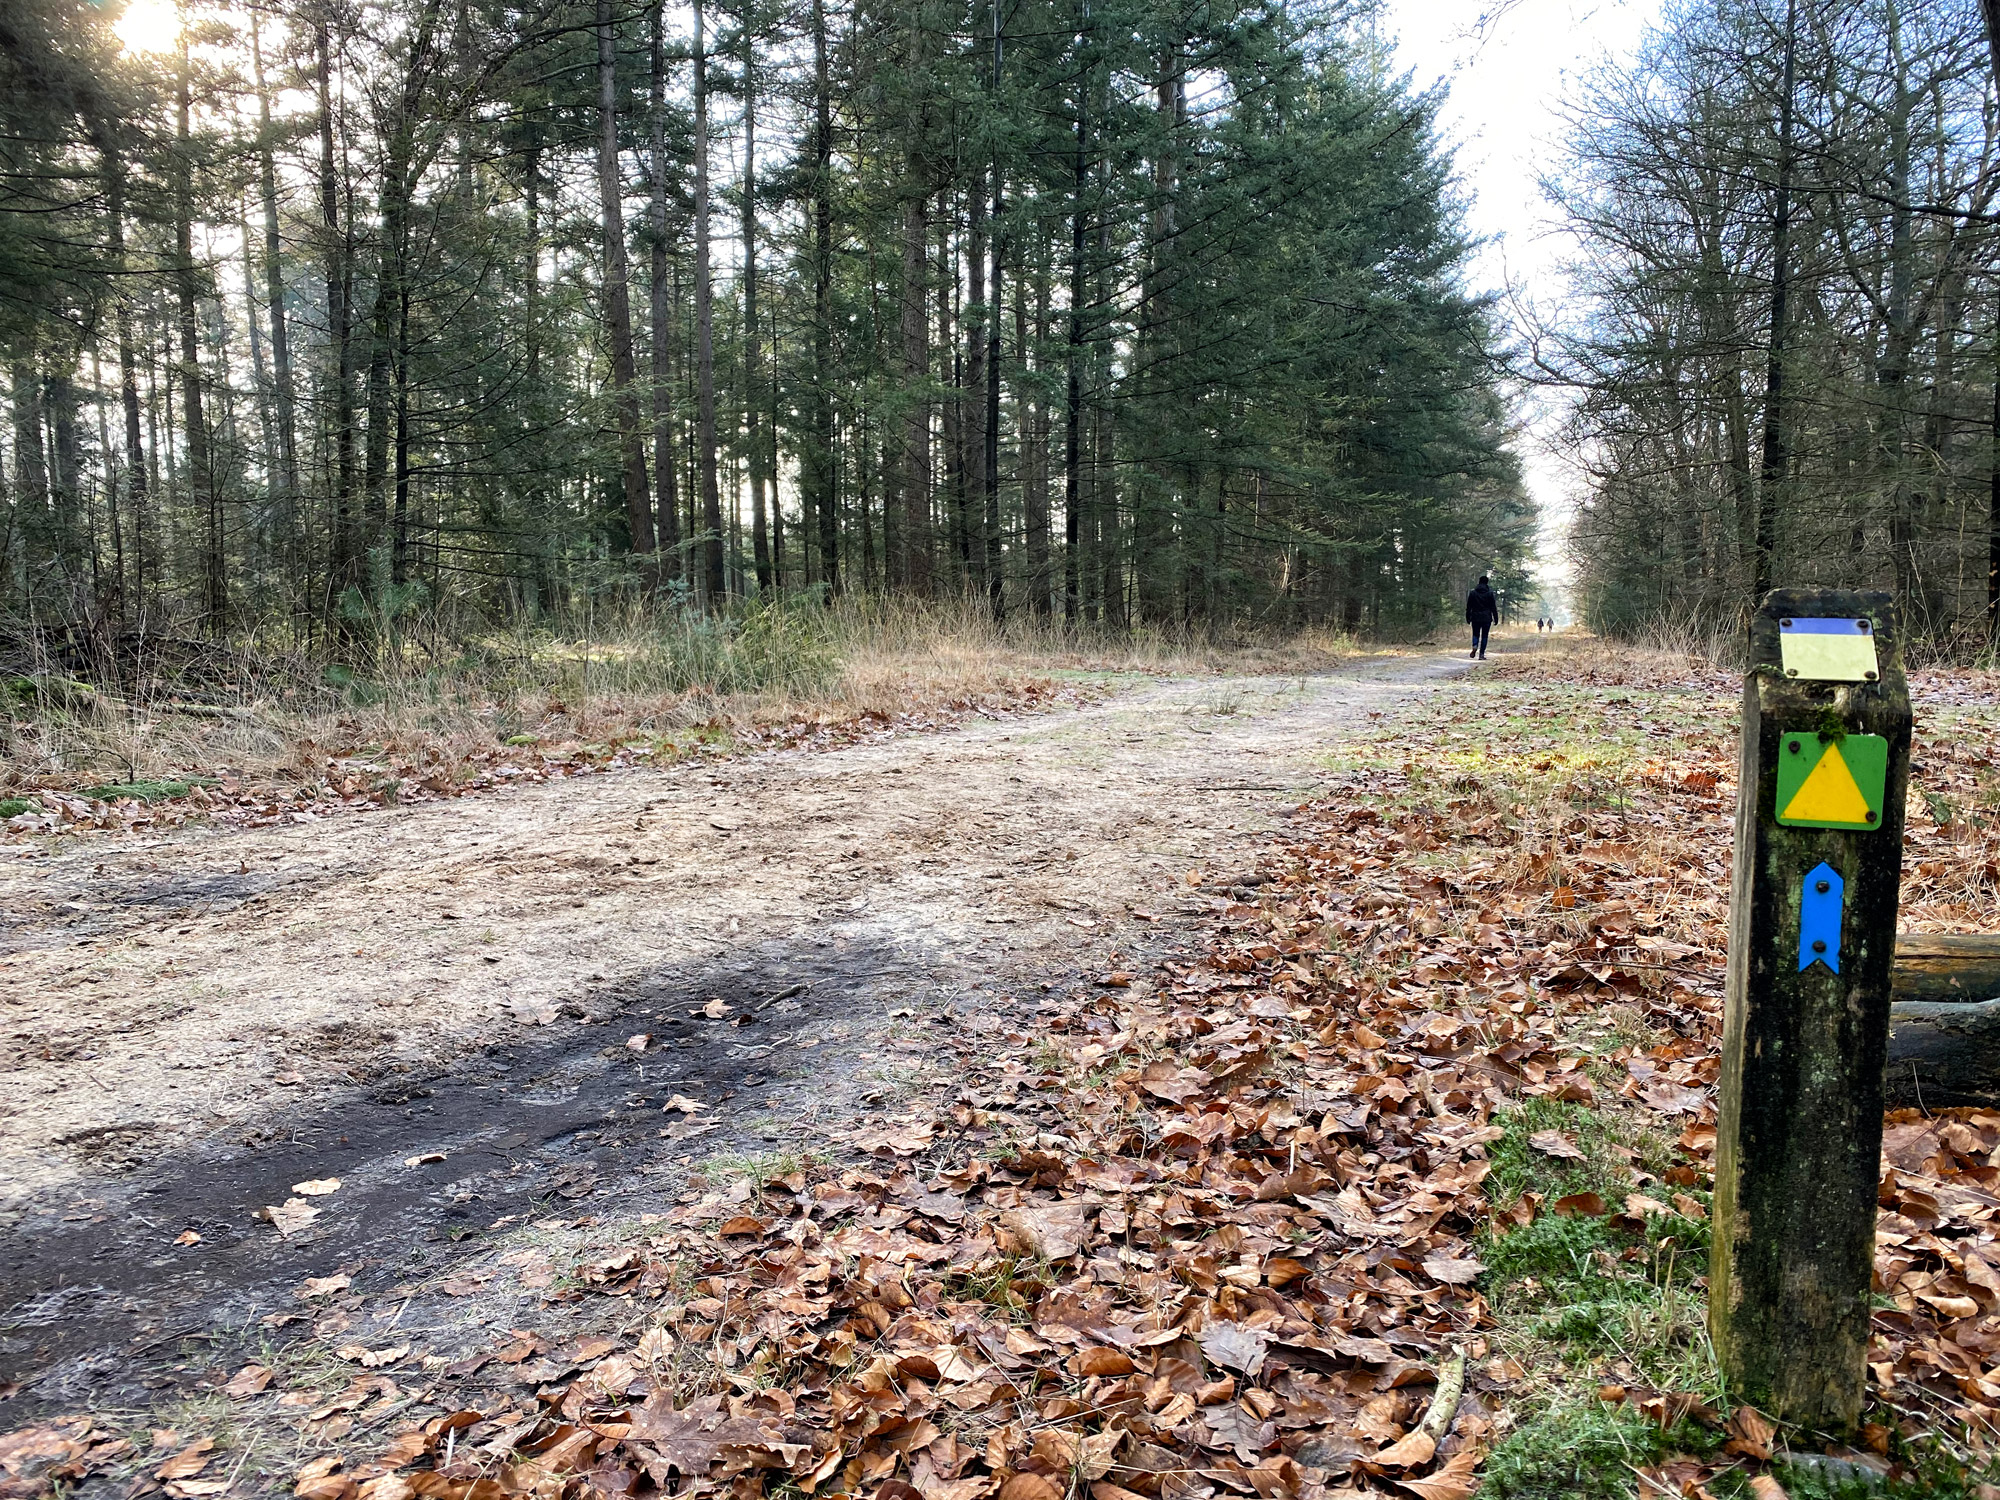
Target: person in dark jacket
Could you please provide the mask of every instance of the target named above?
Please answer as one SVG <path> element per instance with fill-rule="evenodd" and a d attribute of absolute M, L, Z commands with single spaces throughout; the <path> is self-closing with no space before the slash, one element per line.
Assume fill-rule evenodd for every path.
<path fill-rule="evenodd" d="M 1473 643 L 1470 656 L 1475 659 L 1485 659 L 1490 627 L 1498 621 L 1499 611 L 1498 601 L 1487 576 L 1481 576 L 1467 599 L 1465 619 L 1472 628 Z"/>

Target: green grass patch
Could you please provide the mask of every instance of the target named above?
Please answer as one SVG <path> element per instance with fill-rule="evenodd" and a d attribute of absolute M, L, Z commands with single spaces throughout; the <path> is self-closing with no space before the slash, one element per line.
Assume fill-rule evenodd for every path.
<path fill-rule="evenodd" d="M 1632 1471 L 1676 1455 L 1712 1452 L 1721 1437 L 1685 1423 L 1665 1429 L 1626 1408 L 1586 1399 L 1554 1407 L 1520 1426 L 1499 1443 L 1486 1462 L 1482 1500 L 1626 1500 L 1637 1488 Z"/>
<path fill-rule="evenodd" d="M 1658 1130 L 1613 1112 L 1537 1098 L 1495 1117 L 1506 1133 L 1490 1146 L 1489 1197 L 1502 1210 L 1532 1193 L 1542 1200 L 1532 1222 L 1510 1228 L 1502 1217 L 1482 1235 L 1477 1255 L 1487 1268 L 1479 1283 L 1499 1323 L 1500 1343 L 1531 1369 L 1559 1368 L 1592 1385 L 1600 1378 L 1723 1399 L 1706 1331 L 1706 1302 L 1695 1281 L 1706 1269 L 1710 1231 L 1706 1220 L 1675 1211 L 1647 1214 L 1637 1229 L 1604 1214 L 1555 1212 L 1559 1199 L 1593 1193 L 1615 1212 L 1634 1191 L 1666 1204 L 1675 1192 L 1656 1181 L 1673 1166 L 1673 1146 Z M 1551 1155 L 1531 1142 L 1551 1130 L 1579 1155 Z"/>
<path fill-rule="evenodd" d="M 1503 1237 L 1491 1237 L 1479 1253 L 1493 1284 L 1493 1294 L 1514 1305 L 1530 1305 L 1587 1289 L 1597 1281 L 1607 1260 L 1614 1261 L 1628 1236 L 1615 1235 L 1603 1220 L 1589 1217 L 1562 1217 L 1545 1211 L 1532 1224 L 1516 1228 Z"/>
<path fill-rule="evenodd" d="M 1595 1192 L 1614 1205 L 1633 1189 L 1630 1166 L 1660 1177 L 1676 1164 L 1672 1145 L 1662 1134 L 1572 1102 L 1533 1097 L 1495 1117 L 1507 1134 L 1488 1148 L 1492 1168 L 1486 1183 L 1489 1198 L 1500 1206 L 1510 1205 L 1528 1192 L 1540 1192 L 1551 1201 L 1576 1193 Z M 1583 1155 L 1575 1159 L 1552 1156 L 1533 1147 L 1532 1137 L 1551 1129 L 1565 1134 Z"/>
<path fill-rule="evenodd" d="M 185 796 L 196 786 L 211 786 L 216 783 L 211 779 L 194 778 L 186 780 L 160 780 L 144 779 L 126 783 L 105 784 L 85 789 L 84 796 L 101 801 L 135 800 L 149 803 Z"/>
<path fill-rule="evenodd" d="M 740 1178 L 749 1181 L 752 1205 L 761 1205 L 768 1185 L 775 1180 L 792 1175 L 819 1158 L 813 1152 L 790 1149 L 779 1149 L 766 1152 L 723 1153 L 710 1157 L 700 1164 L 697 1174 L 712 1181 L 724 1182 Z M 754 1120 L 746 1122 L 746 1128 L 756 1130 L 764 1121 Z"/>
<path fill-rule="evenodd" d="M 1709 1240 L 1706 1222 L 1670 1215 L 1648 1217 L 1642 1234 L 1619 1228 L 1604 1218 L 1543 1213 L 1531 1224 L 1483 1241 L 1478 1254 L 1488 1269 L 1481 1281 L 1491 1304 L 1517 1340 L 1556 1348 L 1564 1364 L 1590 1368 L 1616 1359 L 1655 1388 L 1711 1390 L 1715 1382 L 1705 1332 L 1705 1302 L 1694 1282 L 1706 1269 Z"/>
<path fill-rule="evenodd" d="M 0 699 L 9 702 L 17 712 L 81 710 L 97 699 L 97 690 L 87 683 L 68 678 L 52 676 L 13 676 L 0 679 Z"/>
<path fill-rule="evenodd" d="M 27 813 L 40 811 L 41 804 L 24 798 L 11 797 L 0 799 L 0 821 Z"/>
<path fill-rule="evenodd" d="M 1807 1462 L 1789 1462 L 1781 1456 L 1770 1470 L 1792 1500 L 1976 1500 L 1980 1482 L 1991 1482 L 1995 1467 L 1989 1465 L 1970 1472 L 1961 1462 L 1933 1448 L 1901 1452 L 1896 1456 L 1909 1472 L 1893 1479 L 1842 1474 Z M 1718 1475 L 1708 1486 L 1722 1500 L 1746 1500 L 1753 1495 L 1746 1472 L 1737 1471 Z"/>
<path fill-rule="evenodd" d="M 966 1271 L 946 1276 L 946 1284 L 957 1299 L 982 1302 L 1001 1310 L 1010 1321 L 1026 1323 L 1034 1306 L 1055 1283 L 1056 1277 L 1047 1262 L 1037 1258 L 1010 1256 L 982 1271 Z"/>

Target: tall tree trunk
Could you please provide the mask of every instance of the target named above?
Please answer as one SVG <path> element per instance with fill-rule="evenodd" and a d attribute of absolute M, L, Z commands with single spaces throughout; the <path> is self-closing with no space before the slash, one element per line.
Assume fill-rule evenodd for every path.
<path fill-rule="evenodd" d="M 31 353 L 17 353 L 11 362 L 11 407 L 14 426 L 15 499 L 20 510 L 30 516 L 46 512 L 49 500 L 46 449 L 42 433 L 43 421 L 42 380 Z"/>
<path fill-rule="evenodd" d="M 396 321 L 396 342 L 394 363 L 395 417 L 394 446 L 391 575 L 392 582 L 400 587 L 407 582 L 410 541 L 409 499 L 410 477 L 409 442 L 409 290 L 406 280 L 401 289 Z"/>
<path fill-rule="evenodd" d="M 784 506 L 778 502 L 778 434 L 785 431 L 778 417 L 778 372 L 784 369 L 784 346 L 778 337 L 778 318 L 772 316 L 766 337 L 771 343 L 765 368 L 770 371 L 770 380 L 764 381 L 764 403 L 760 409 L 760 418 L 770 433 L 770 446 L 764 450 L 764 476 L 770 485 L 770 575 L 779 588 L 784 588 L 788 574 L 784 571 Z M 800 516 L 800 524 L 804 525 L 804 516 Z"/>
<path fill-rule="evenodd" d="M 190 73 L 187 37 L 181 34 L 176 77 L 176 143 L 173 182 L 176 247 L 175 285 L 178 304 L 183 397 L 191 497 L 203 521 L 203 593 L 205 626 L 211 635 L 218 635 L 228 626 L 228 590 L 222 501 L 212 468 L 198 357 L 197 276 L 192 243 L 193 189 Z"/>
<path fill-rule="evenodd" d="M 180 487 L 179 465 L 172 435 L 177 427 L 174 412 L 174 389 L 177 366 L 174 351 L 174 324 L 163 320 L 159 329 L 159 364 L 162 372 L 161 387 L 163 427 L 166 437 L 162 444 L 158 432 L 151 434 L 151 446 L 154 453 L 164 452 L 166 471 L 166 494 L 169 500 L 178 495 Z M 171 536 L 172 522 L 169 514 L 165 531 Z"/>
<path fill-rule="evenodd" d="M 2000 650 L 2000 298 L 1995 299 L 1992 359 L 1992 426 L 1989 459 L 1988 567 L 1986 617 L 1988 642 L 1995 650 Z M 1996 41 L 1996 71 L 2000 71 L 2000 41 Z M 1989 23 L 1995 13 L 1988 9 Z"/>
<path fill-rule="evenodd" d="M 1036 619 L 1047 619 L 1051 612 L 1048 416 L 1039 381 L 1029 379 L 1028 352 L 1031 347 L 1039 350 L 1046 345 L 1050 295 L 1046 234 L 1040 236 L 1041 248 L 1036 257 L 1035 314 L 1032 343 L 1026 309 L 1025 276 L 1017 276 L 1015 286 L 1016 357 L 1023 375 L 1016 385 L 1017 431 L 1019 435 L 1022 501 L 1030 610 Z M 1043 367 L 1040 353 L 1036 357 L 1036 372 Z"/>
<path fill-rule="evenodd" d="M 1938 315 L 1933 319 L 1934 333 L 1933 371 L 1922 449 L 1928 457 L 1931 472 L 1926 499 L 1930 516 L 1944 517 L 1954 482 L 1959 391 L 1957 361 L 1959 324 L 1965 313 L 1965 281 L 1962 273 L 1954 269 L 1943 278 Z M 1924 590 L 1933 622 L 1955 625 L 1963 604 L 1955 587 L 1948 618 L 1940 621 L 1942 600 L 1936 587 Z"/>
<path fill-rule="evenodd" d="M 896 573 L 903 588 L 924 596 L 931 591 L 929 503 L 930 480 L 929 335 L 927 308 L 927 199 L 917 162 L 910 162 L 911 188 L 905 191 L 901 301 L 902 366 L 908 404 L 905 416 L 902 458 L 902 512 Z"/>
<path fill-rule="evenodd" d="M 540 358 L 540 259 L 542 244 L 540 187 L 542 149 L 537 124 L 532 119 L 527 122 L 529 139 L 524 151 L 525 275 L 523 284 L 524 360 L 526 379 L 531 390 L 539 384 Z"/>
<path fill-rule="evenodd" d="M 385 542 L 388 520 L 396 348 L 408 247 L 408 218 L 410 190 L 410 134 L 407 120 L 393 127 L 378 196 L 381 243 L 368 336 L 369 358 L 365 380 L 366 428 L 363 455 L 363 528 L 357 565 Z M 375 574 L 370 568 L 362 573 L 365 587 L 373 589 Z M 414 65 L 405 85 L 415 86 Z"/>
<path fill-rule="evenodd" d="M 990 609 L 995 623 L 1005 620 L 1005 601 L 999 485 L 999 451 L 1002 374 L 1001 312 L 1005 301 L 1003 292 L 1004 234 L 1004 169 L 997 153 L 992 163 L 992 267 L 988 302 L 987 331 L 984 505 L 985 568 Z M 992 17 L 992 88 L 996 110 L 1002 83 L 1004 13 L 1003 0 L 989 0 Z"/>
<path fill-rule="evenodd" d="M 522 316 L 523 360 L 526 389 L 531 393 L 540 390 L 541 334 L 541 254 L 543 247 L 541 196 L 541 163 L 543 151 L 540 120 L 531 112 L 524 118 L 523 179 L 525 244 L 522 259 Z M 549 598 L 555 585 L 547 548 L 537 540 L 528 556 L 517 560 L 515 574 L 531 616 Z M 529 482 L 529 496 L 537 498 L 546 493 L 546 481 L 538 479 Z"/>
<path fill-rule="evenodd" d="M 878 586 L 878 578 L 873 519 L 873 477 L 878 473 L 873 461 L 872 429 L 865 401 L 859 413 L 858 432 L 855 440 L 856 506 L 860 530 L 862 587 L 865 592 Z M 884 534 L 883 546 L 885 557 L 887 552 L 887 487 L 885 483 L 883 512 Z"/>
<path fill-rule="evenodd" d="M 1065 361 L 1065 563 L 1064 620 L 1073 630 L 1083 619 L 1081 449 L 1083 324 L 1086 289 L 1085 249 L 1087 237 L 1086 197 L 1088 184 L 1087 143 L 1092 60 L 1087 54 L 1078 80 L 1072 180 L 1068 309 Z M 1079 51 L 1089 43 L 1087 0 Z"/>
<path fill-rule="evenodd" d="M 148 470 L 141 430 L 141 417 L 130 296 L 122 275 L 113 290 L 125 454 L 125 508 L 132 530 L 130 604 L 133 613 L 143 616 L 144 594 L 143 518 L 148 494 Z M 113 271 L 125 270 L 124 190 L 127 170 L 115 143 L 107 149 L 105 158 L 108 231 Z M 118 595 L 110 601 L 121 618 L 128 600 L 125 591 L 124 568 L 121 562 Z"/>
<path fill-rule="evenodd" d="M 770 489 L 771 563 L 773 576 L 779 589 L 784 587 L 788 578 L 785 554 L 785 529 L 778 478 L 781 419 L 778 374 L 786 368 L 778 323 L 775 317 L 770 320 L 768 362 L 770 377 L 764 384 L 764 417 L 768 424 L 769 438 L 766 471 Z M 807 522 L 801 515 L 801 536 Z"/>
<path fill-rule="evenodd" d="M 864 386 L 858 415 L 859 433 L 856 456 L 857 507 L 862 529 L 863 589 L 892 588 L 896 582 L 895 516 L 899 506 L 901 465 L 890 460 L 890 422 L 882 420 L 878 447 L 877 430 Z M 869 255 L 869 357 L 871 368 L 882 369 L 886 364 L 883 350 L 884 334 L 881 304 L 882 280 L 875 273 L 875 257 Z M 881 478 L 880 542 L 879 565 L 871 522 L 873 507 L 872 480 Z M 871 449 L 879 452 L 879 460 L 871 462 Z"/>
<path fill-rule="evenodd" d="M 397 400 L 396 386 L 405 347 L 411 247 L 410 214 L 416 190 L 428 163 L 429 152 L 419 159 L 417 130 L 436 119 L 436 105 L 424 96 L 443 70 L 436 48 L 442 0 L 424 0 L 413 27 L 398 94 L 392 104 L 378 198 L 380 249 L 369 335 L 369 359 L 366 383 L 367 423 L 363 479 L 367 550 L 389 544 L 393 569 L 390 505 L 394 482 L 391 463 Z M 377 574 L 370 569 L 370 587 Z"/>
<path fill-rule="evenodd" d="M 941 403 L 940 422 L 945 471 L 944 490 L 950 533 L 947 555 L 958 559 L 958 589 L 964 590 L 972 573 L 972 543 L 967 521 L 968 477 L 966 390 L 967 359 L 956 347 L 956 330 L 962 319 L 970 317 L 970 309 L 958 306 L 960 287 L 953 229 L 954 212 L 948 211 L 938 215 L 936 267 L 938 335 L 941 357 L 949 361 L 948 397 Z"/>
<path fill-rule="evenodd" d="M 1989 461 L 1988 569 L 1986 611 L 1986 630 L 1989 647 L 2000 650 L 2000 299 L 1996 299 L 1993 353 L 1992 439 Z M 1981 0 L 1995 83 L 2000 86 L 2000 0 Z"/>
<path fill-rule="evenodd" d="M 315 26 L 315 79 L 318 107 L 320 208 L 326 239 L 324 256 L 329 327 L 327 383 L 332 387 L 332 420 L 335 456 L 331 566 L 329 572 L 329 606 L 344 587 L 360 583 L 360 542 L 356 509 L 356 474 L 351 249 L 342 226 L 335 149 L 331 73 L 331 40 L 324 18 Z"/>
<path fill-rule="evenodd" d="M 695 308 L 697 355 L 697 410 L 699 482 L 704 530 L 705 584 L 710 606 L 720 608 L 727 598 L 723 523 L 717 467 L 717 430 L 713 359 L 713 295 L 711 265 L 708 106 L 703 0 L 694 0 L 694 87 L 696 187 L 695 202 Z"/>
<path fill-rule="evenodd" d="M 768 596 L 774 588 L 766 503 L 762 425 L 758 309 L 756 183 L 755 0 L 744 0 L 742 18 L 744 167 L 742 225 L 744 252 L 743 283 L 745 347 L 746 464 L 751 498 L 753 558 L 760 596 Z"/>
<path fill-rule="evenodd" d="M 645 555 L 654 551 L 654 521 L 646 467 L 644 431 L 635 365 L 629 295 L 629 278 L 618 154 L 616 55 L 611 0 L 596 0 L 598 111 L 597 171 L 602 224 L 605 317 L 610 349 L 613 398 L 619 435 L 623 495 L 632 551 Z"/>
<path fill-rule="evenodd" d="M 1093 412 L 1091 472 L 1098 538 L 1101 617 L 1109 628 L 1123 630 L 1130 626 L 1125 585 L 1124 553 L 1116 465 L 1116 437 L 1113 413 L 1101 397 Z M 1111 263 L 1109 214 L 1098 215 L 1094 291 L 1091 306 L 1101 309 L 1110 306 L 1109 270 Z M 1101 340 L 1095 352 L 1093 388 L 1101 392 L 1109 389 L 1111 352 Z M 1109 201 L 1109 162 L 1101 164 L 1099 201 Z"/>
<path fill-rule="evenodd" d="M 1790 197 L 1793 168 L 1793 133 L 1796 60 L 1796 0 L 1788 0 L 1783 53 L 1777 174 L 1772 214 L 1772 264 L 1762 457 L 1752 570 L 1752 608 L 1771 589 L 1781 497 L 1789 464 L 1783 406 L 1790 271 Z"/>
<path fill-rule="evenodd" d="M 1145 439 L 1155 454 L 1133 495 L 1132 568 L 1139 620 L 1146 623 L 1164 623 L 1174 617 L 1177 567 L 1173 511 L 1177 488 L 1185 478 L 1176 460 L 1161 450 L 1181 447 L 1167 414 L 1175 325 L 1172 309 L 1182 123 L 1185 113 L 1184 57 L 1178 45 L 1162 51 L 1155 89 L 1158 147 L 1154 157 L 1152 218 L 1139 343 L 1148 421 Z"/>
<path fill-rule="evenodd" d="M 1883 354 L 1876 373 L 1882 396 L 1877 427 L 1878 459 L 1890 498 L 1889 531 L 1896 588 L 1909 627 L 1916 635 L 1928 635 L 1931 623 L 1917 556 L 1916 498 L 1909 471 L 1909 372 L 1918 335 L 1918 317 L 1912 310 L 1913 278 L 1912 216 L 1909 204 L 1911 94 L 1909 89 L 1897 5 L 1887 5 L 1890 52 L 1890 83 L 1895 95 L 1888 115 L 1890 232 Z"/>
<path fill-rule="evenodd" d="M 984 578 L 985 555 L 982 543 L 975 559 L 967 507 L 977 506 L 983 516 L 986 481 L 986 365 L 988 353 L 987 324 L 993 313 L 987 294 L 988 210 L 982 172 L 969 197 L 967 248 L 969 295 L 964 317 L 966 340 L 962 387 L 970 399 L 962 403 L 962 460 L 954 519 L 965 579 Z M 946 330 L 946 345 L 950 346 L 950 331 Z"/>
<path fill-rule="evenodd" d="M 81 460 L 77 431 L 78 402 L 74 381 L 67 368 L 51 368 L 45 381 L 45 405 L 49 428 L 49 449 L 53 462 L 53 551 L 62 568 L 64 582 L 74 591 L 82 581 L 89 530 L 83 511 L 84 497 Z"/>
<path fill-rule="evenodd" d="M 282 463 L 277 451 L 274 383 L 265 357 L 262 324 L 255 290 L 258 280 L 256 243 L 250 232 L 247 204 L 239 205 L 238 228 L 243 254 L 243 298 L 245 322 L 250 344 L 254 394 L 266 480 L 267 522 L 282 569 L 289 560 L 288 532 L 280 520 L 284 502 Z"/>
<path fill-rule="evenodd" d="M 840 592 L 837 515 L 835 508 L 837 475 L 832 397 L 831 308 L 832 254 L 832 136 L 828 46 L 824 0 L 812 0 L 814 59 L 814 200 L 813 263 L 814 291 L 812 433 L 805 474 L 809 508 L 817 518 L 822 575 L 830 595 Z"/>
<path fill-rule="evenodd" d="M 664 23 L 664 0 L 655 0 L 651 25 L 649 108 L 651 117 L 650 272 L 650 367 L 654 452 L 654 477 L 657 488 L 658 546 L 663 557 L 665 578 L 681 578 L 679 503 L 673 412 L 672 326 L 668 259 L 667 172 Z"/>
<path fill-rule="evenodd" d="M 296 394 L 285 300 L 273 130 L 256 7 L 250 11 L 253 63 L 259 110 L 259 176 L 263 219 L 265 300 L 269 319 L 279 447 L 279 470 L 282 496 L 279 519 L 286 558 L 296 560 L 299 477 L 296 426 Z"/>
<path fill-rule="evenodd" d="M 124 528 L 119 503 L 118 466 L 111 456 L 114 452 L 104 402 L 96 401 L 98 449 L 105 477 L 103 490 L 112 551 L 112 582 L 107 590 L 100 575 L 97 581 L 98 617 L 92 624 L 110 635 L 121 617 L 125 570 Z M 91 356 L 91 383 L 94 391 L 104 390 L 100 355 L 93 349 Z M 107 652 L 106 661 L 115 681 L 118 671 L 116 652 Z M 0 479 L 0 493 L 4 493 L 4 481 Z M 97 545 L 93 540 L 93 556 Z"/>

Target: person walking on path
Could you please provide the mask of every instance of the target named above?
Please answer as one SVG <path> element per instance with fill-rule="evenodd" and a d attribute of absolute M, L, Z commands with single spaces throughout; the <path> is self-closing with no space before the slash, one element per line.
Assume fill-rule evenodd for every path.
<path fill-rule="evenodd" d="M 1497 621 L 1499 612 L 1497 597 L 1491 587 L 1489 577 L 1482 575 L 1468 597 L 1465 617 L 1472 630 L 1472 649 L 1469 656 L 1474 659 L 1485 659 L 1490 628 Z"/>

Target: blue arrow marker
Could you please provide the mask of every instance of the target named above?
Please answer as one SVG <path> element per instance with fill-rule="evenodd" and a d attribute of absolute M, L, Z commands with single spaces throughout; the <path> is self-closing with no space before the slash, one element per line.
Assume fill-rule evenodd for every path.
<path fill-rule="evenodd" d="M 1823 861 L 1805 877 L 1800 904 L 1800 943 L 1798 969 L 1802 972 L 1815 963 L 1822 963 L 1836 975 L 1840 972 L 1840 942 L 1844 897 L 1844 879 Z"/>

